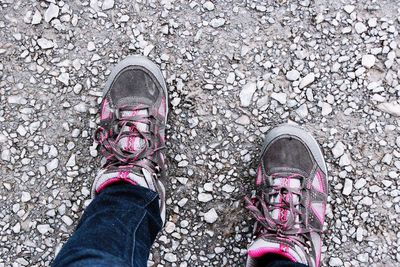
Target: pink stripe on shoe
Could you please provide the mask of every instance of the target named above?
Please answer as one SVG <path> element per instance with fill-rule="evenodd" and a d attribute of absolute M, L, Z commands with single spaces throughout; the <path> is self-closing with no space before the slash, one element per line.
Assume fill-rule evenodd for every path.
<path fill-rule="evenodd" d="M 258 258 L 264 256 L 268 254 L 276 254 L 286 258 L 291 261 L 293 262 L 297 262 L 295 258 L 286 251 L 282 250 L 278 248 L 273 248 L 263 247 L 265 248 L 260 248 L 248 251 L 248 255 L 252 258 Z"/>
<path fill-rule="evenodd" d="M 98 194 L 101 191 L 108 186 L 110 186 L 112 184 L 121 182 L 125 182 L 133 185 L 137 185 L 138 184 L 134 181 L 126 177 L 120 177 L 122 178 L 116 177 L 115 177 L 107 180 L 96 189 L 96 193 Z"/>

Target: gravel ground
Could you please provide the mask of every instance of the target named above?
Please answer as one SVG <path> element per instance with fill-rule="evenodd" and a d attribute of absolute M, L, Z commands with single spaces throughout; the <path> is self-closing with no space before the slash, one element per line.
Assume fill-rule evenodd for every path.
<path fill-rule="evenodd" d="M 329 182 L 331 187 L 322 266 L 399 266 L 400 258 L 400 184 L 398 180 L 400 168 L 400 130 L 399 39 L 399 1 L 276 0 L 252 1 L 220 0 L 216 1 L 162 0 L 82 0 L 76 1 L 0 0 L 0 266 L 48 266 L 56 253 L 72 232 L 89 200 L 89 190 L 99 165 L 99 159 L 92 138 L 98 122 L 97 114 L 102 88 L 113 65 L 127 55 L 140 54 L 148 56 L 160 65 L 167 79 L 171 108 L 168 131 L 168 153 L 170 166 L 169 213 L 166 228 L 154 246 L 149 266 L 244 266 L 246 245 L 251 239 L 251 219 L 243 207 L 242 196 L 251 191 L 261 144 L 265 133 L 270 127 L 288 121 L 302 125 L 311 131 L 321 143 L 325 152 L 330 172 Z"/>

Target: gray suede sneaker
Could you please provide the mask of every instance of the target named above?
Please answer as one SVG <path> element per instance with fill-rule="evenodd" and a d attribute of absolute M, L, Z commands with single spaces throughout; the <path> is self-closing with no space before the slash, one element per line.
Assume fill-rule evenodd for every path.
<path fill-rule="evenodd" d="M 273 129 L 267 134 L 263 149 L 261 158 L 257 173 L 256 184 L 258 192 L 252 199 L 246 198 L 247 207 L 255 217 L 256 221 L 254 230 L 256 238 L 248 248 L 248 254 L 247 267 L 256 267 L 263 258 L 272 254 L 276 254 L 294 262 L 305 264 L 311 267 L 319 267 L 321 255 L 321 234 L 325 217 L 328 193 L 327 170 L 321 149 L 315 139 L 308 133 L 299 127 L 288 125 L 283 125 Z"/>
<path fill-rule="evenodd" d="M 165 223 L 165 189 L 164 185 L 166 168 L 165 157 L 163 153 L 165 146 L 165 127 L 167 115 L 167 88 L 161 70 L 152 62 L 145 57 L 131 56 L 125 59 L 115 66 L 106 83 L 100 110 L 100 125 L 95 134 L 95 138 L 100 146 L 100 152 L 103 156 L 101 168 L 92 186 L 92 198 L 103 189 L 113 183 L 124 182 L 148 188 L 159 193 L 161 216 Z"/>

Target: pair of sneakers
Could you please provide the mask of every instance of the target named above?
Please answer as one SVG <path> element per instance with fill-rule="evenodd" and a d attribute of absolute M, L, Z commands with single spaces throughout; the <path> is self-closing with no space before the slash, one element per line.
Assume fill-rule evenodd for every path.
<path fill-rule="evenodd" d="M 264 142 L 256 178 L 257 193 L 251 198 L 245 198 L 246 206 L 255 218 L 256 222 L 254 228 L 255 240 L 249 245 L 248 252 L 247 267 L 256 267 L 264 256 L 273 254 L 312 267 L 320 266 L 321 244 L 321 234 L 324 222 L 328 191 L 327 180 L 327 169 L 320 147 L 313 137 L 301 128 L 289 125 L 283 125 L 269 131 Z M 102 168 L 95 179 L 92 189 L 92 198 L 110 184 L 121 182 L 142 186 L 158 192 L 160 197 L 160 213 L 164 223 L 166 218 L 165 196 L 166 165 L 164 152 L 165 144 L 165 128 L 168 109 L 167 87 L 161 71 L 158 66 L 146 58 L 132 55 L 117 64 L 111 73 L 106 84 L 100 110 L 100 125 L 94 136 L 100 147 L 100 151 L 103 156 Z"/>

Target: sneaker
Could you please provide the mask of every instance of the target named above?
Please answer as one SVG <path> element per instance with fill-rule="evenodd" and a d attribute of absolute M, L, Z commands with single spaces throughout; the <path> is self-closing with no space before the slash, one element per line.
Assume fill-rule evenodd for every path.
<path fill-rule="evenodd" d="M 123 182 L 145 187 L 157 192 L 160 197 L 160 209 L 163 222 L 165 222 L 165 189 L 164 185 L 166 168 L 165 157 L 163 153 L 165 146 L 165 129 L 167 114 L 167 89 L 162 73 L 158 66 L 145 57 L 131 56 L 125 59 L 115 66 L 109 77 L 104 90 L 100 110 L 100 125 L 95 134 L 95 139 L 100 146 L 100 152 L 102 156 L 102 166 L 92 186 L 92 197 L 111 184 Z"/>
<path fill-rule="evenodd" d="M 248 251 L 247 267 L 256 267 L 261 259 L 274 254 L 294 262 L 305 264 L 311 267 L 319 267 L 321 255 L 321 234 L 323 227 L 328 194 L 327 175 L 327 170 L 322 152 L 316 140 L 308 133 L 299 127 L 288 125 L 283 125 L 273 129 L 267 134 L 257 172 L 256 183 L 258 193 L 252 198 L 246 198 L 246 206 L 254 216 L 256 220 L 254 231 L 256 238 L 249 246 Z"/>

